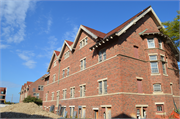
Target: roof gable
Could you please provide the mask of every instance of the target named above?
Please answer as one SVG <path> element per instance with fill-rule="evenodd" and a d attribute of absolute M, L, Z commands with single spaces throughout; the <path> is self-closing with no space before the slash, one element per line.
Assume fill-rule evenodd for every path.
<path fill-rule="evenodd" d="M 73 42 L 66 40 L 65 40 L 62 47 L 60 54 L 59 53 L 58 59 L 62 59 L 61 58 L 63 54 L 65 49 L 65 44 L 69 49 L 71 52 L 73 48 L 72 49 Z"/>
<path fill-rule="evenodd" d="M 96 30 L 83 25 L 80 25 L 78 32 L 76 35 L 74 42 L 72 46 L 72 49 L 74 49 L 78 41 L 78 38 L 82 30 L 84 31 L 95 39 L 100 38 L 106 37 L 105 36 L 106 34 L 102 32 Z"/>
<path fill-rule="evenodd" d="M 51 58 L 47 71 L 48 73 L 52 64 L 52 62 L 55 56 L 56 56 L 57 59 L 60 53 L 59 51 L 54 50 L 54 51 Z"/>

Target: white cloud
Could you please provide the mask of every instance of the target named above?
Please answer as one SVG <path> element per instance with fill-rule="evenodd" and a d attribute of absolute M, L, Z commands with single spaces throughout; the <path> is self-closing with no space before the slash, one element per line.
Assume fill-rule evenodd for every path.
<path fill-rule="evenodd" d="M 47 30 L 44 32 L 49 33 L 51 25 L 52 25 L 52 19 L 53 18 L 49 17 L 47 23 Z"/>
<path fill-rule="evenodd" d="M 64 39 L 72 41 L 74 41 L 75 38 L 78 31 L 78 29 L 77 25 L 73 25 L 73 29 L 70 31 L 65 32 L 64 37 Z"/>
<path fill-rule="evenodd" d="M 25 34 L 25 29 L 26 27 L 25 22 L 26 14 L 30 6 L 31 6 L 31 10 L 32 9 L 35 3 L 35 1 L 25 0 L 24 1 L 20 0 L 0 0 L 0 9 L 1 13 L 0 16 L 2 31 L 1 30 L 2 36 L 1 34 L 1 39 L 9 43 L 15 42 L 13 43 L 19 43 L 24 40 Z"/>
<path fill-rule="evenodd" d="M 0 44 L 0 49 L 5 49 L 9 47 L 9 45 Z"/>
<path fill-rule="evenodd" d="M 23 60 L 24 60 L 26 61 L 22 64 L 24 65 L 31 69 L 35 67 L 36 63 L 32 58 L 34 55 L 34 53 L 30 51 L 23 51 L 17 50 L 18 54 L 19 57 Z"/>

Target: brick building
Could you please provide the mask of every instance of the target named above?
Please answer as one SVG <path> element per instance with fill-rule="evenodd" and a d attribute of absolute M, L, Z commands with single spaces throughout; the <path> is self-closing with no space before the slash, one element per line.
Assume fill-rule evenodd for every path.
<path fill-rule="evenodd" d="M 45 80 L 43 103 L 43 110 L 49 110 L 50 105 L 55 105 L 55 112 L 61 103 L 62 109 L 61 115 L 64 115 L 66 110 L 67 112 L 68 118 L 73 116 L 74 111 L 76 111 L 79 118 L 102 118 L 133 117 L 141 117 L 153 118 L 157 115 L 168 115 L 173 111 L 174 107 L 173 99 L 176 103 L 176 107 L 180 108 L 179 98 L 180 100 L 179 89 L 179 75 L 177 62 L 179 54 L 177 49 L 169 37 L 160 32 L 161 27 L 162 29 L 161 23 L 151 6 L 150 6 L 134 16 L 130 19 L 108 33 L 104 33 L 85 26 L 81 25 L 75 38 L 74 42 L 65 40 L 60 52 L 54 51 L 48 68 L 49 76 L 48 80 Z"/>
<path fill-rule="evenodd" d="M 45 83 L 43 79 L 47 79 L 48 78 L 48 74 L 43 75 L 41 78 L 40 78 L 34 82 L 28 82 L 23 85 L 21 89 L 20 96 L 20 101 L 18 102 L 22 102 L 24 99 L 25 98 L 29 95 L 34 96 L 32 97 L 36 97 L 42 99 L 43 99 L 43 96 L 44 92 L 43 94 L 44 83 Z"/>
<path fill-rule="evenodd" d="M 20 93 L 20 101 L 18 102 L 22 102 L 24 99 L 25 98 L 28 96 L 29 92 L 29 88 L 31 83 L 34 83 L 32 82 L 26 81 L 28 82 L 23 84 L 25 85 L 22 85 Z"/>
<path fill-rule="evenodd" d="M 6 98 L 6 94 L 7 88 L 3 87 L 0 87 L 0 92 L 1 90 L 0 97 L 0 104 L 4 104 Z"/>

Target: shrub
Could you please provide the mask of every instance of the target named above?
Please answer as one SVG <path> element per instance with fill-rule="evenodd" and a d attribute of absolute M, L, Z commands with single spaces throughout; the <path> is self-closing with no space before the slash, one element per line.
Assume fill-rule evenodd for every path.
<path fill-rule="evenodd" d="M 22 101 L 25 103 L 33 102 L 36 103 L 38 105 L 42 105 L 42 100 L 35 97 L 31 97 L 31 95 L 30 95 Z"/>

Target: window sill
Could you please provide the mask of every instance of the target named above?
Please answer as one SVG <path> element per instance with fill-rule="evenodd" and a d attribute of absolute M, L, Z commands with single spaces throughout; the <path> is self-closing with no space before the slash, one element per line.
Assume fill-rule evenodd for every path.
<path fill-rule="evenodd" d="M 163 74 L 165 76 L 169 76 L 167 74 Z"/>
<path fill-rule="evenodd" d="M 156 115 L 166 115 L 166 112 L 162 113 L 164 112 L 156 112 Z"/>
<path fill-rule="evenodd" d="M 161 92 L 153 92 L 153 94 L 163 94 L 162 90 Z"/>
<path fill-rule="evenodd" d="M 159 73 L 151 73 L 151 76 L 160 75 L 162 74 Z"/>

